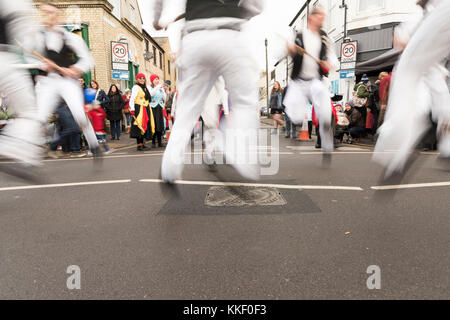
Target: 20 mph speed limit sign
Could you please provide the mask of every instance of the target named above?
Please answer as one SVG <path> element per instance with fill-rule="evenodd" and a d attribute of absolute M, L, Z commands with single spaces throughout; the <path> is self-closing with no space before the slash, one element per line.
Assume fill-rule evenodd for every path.
<path fill-rule="evenodd" d="M 128 45 L 125 43 L 115 42 L 111 42 L 112 63 L 115 64 L 119 64 L 117 63 L 123 64 L 127 64 L 129 63 L 128 54 Z"/>
<path fill-rule="evenodd" d="M 356 41 L 352 42 L 342 43 L 341 58 L 341 63 L 356 62 L 357 56 L 357 42 Z"/>

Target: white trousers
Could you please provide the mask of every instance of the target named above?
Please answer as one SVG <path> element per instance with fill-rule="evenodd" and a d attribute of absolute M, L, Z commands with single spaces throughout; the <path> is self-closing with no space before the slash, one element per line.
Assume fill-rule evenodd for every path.
<path fill-rule="evenodd" d="M 37 103 L 39 111 L 39 120 L 44 123 L 47 121 L 51 114 L 62 100 L 66 102 L 75 120 L 81 128 L 91 150 L 98 147 L 98 142 L 94 131 L 91 124 L 84 111 L 84 102 L 83 93 L 78 81 L 79 80 L 60 76 L 55 74 L 51 74 L 45 77 L 43 75 L 38 77 L 36 88 Z"/>
<path fill-rule="evenodd" d="M 410 153 L 428 128 L 428 112 L 430 104 L 433 116 L 438 123 L 438 134 L 446 124 L 450 124 L 450 98 L 448 89 L 445 83 L 445 75 L 439 71 L 439 65 L 450 53 L 450 5 L 450 1 L 441 1 L 437 6 L 422 23 L 412 37 L 401 57 L 393 74 L 385 121 L 380 129 L 373 160 L 386 167 L 386 178 L 395 172 L 402 172 Z M 439 138 L 439 148 L 443 156 L 450 156 L 450 136 L 448 132 Z"/>
<path fill-rule="evenodd" d="M 308 103 L 312 103 L 314 105 L 314 109 L 319 121 L 319 127 L 322 143 L 322 149 L 326 152 L 333 152 L 333 138 L 331 130 L 330 131 L 332 114 L 330 94 L 323 82 L 317 79 L 307 81 L 299 79 L 297 80 L 291 80 L 283 103 L 286 107 L 285 111 L 293 123 L 298 124 L 302 124 L 305 118 L 307 111 Z"/>
<path fill-rule="evenodd" d="M 250 179 L 258 179 L 260 174 L 259 164 L 252 161 L 242 161 L 241 155 L 249 155 L 249 150 L 255 150 L 259 125 L 259 121 L 257 113 L 258 90 L 257 85 L 258 78 L 257 69 L 253 62 L 246 42 L 240 32 L 224 29 L 193 32 L 185 36 L 182 43 L 182 49 L 179 64 L 180 75 L 178 88 L 179 92 L 176 119 L 169 142 L 163 157 L 161 171 L 164 181 L 173 181 L 181 178 L 185 149 L 190 140 L 191 133 L 204 108 L 205 100 L 219 76 L 223 76 L 233 107 L 233 120 L 226 133 L 226 139 L 225 154 L 227 163 L 232 164 L 243 177 Z"/>
<path fill-rule="evenodd" d="M 38 111 L 35 100 L 33 84 L 27 71 L 13 67 L 21 62 L 15 55 L 7 52 L 0 52 L 0 89 L 8 98 L 8 107 L 15 112 L 16 118 L 7 125 L 0 136 L 0 155 L 15 159 L 25 164 L 36 165 L 40 163 L 42 148 L 40 147 L 43 143 L 41 124 L 38 120 Z"/>
<path fill-rule="evenodd" d="M 203 139 L 205 143 L 205 151 L 208 160 L 213 159 L 215 151 L 223 151 L 223 142 L 221 138 L 222 136 L 218 128 L 218 124 L 220 115 L 220 104 L 228 104 L 227 100 L 228 96 L 225 89 L 225 82 L 221 76 L 216 82 L 208 96 L 205 103 L 203 112 L 202 112 L 201 116 L 203 120 L 204 128 L 204 135 Z"/>

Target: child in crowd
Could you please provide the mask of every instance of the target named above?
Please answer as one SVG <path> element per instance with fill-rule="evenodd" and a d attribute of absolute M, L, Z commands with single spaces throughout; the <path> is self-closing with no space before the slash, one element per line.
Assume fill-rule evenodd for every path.
<path fill-rule="evenodd" d="M 98 141 L 100 145 L 102 145 L 105 154 L 109 154 L 113 152 L 109 147 L 106 140 L 105 121 L 106 116 L 107 117 L 106 113 L 99 103 L 95 100 L 96 94 L 95 89 L 85 89 L 85 99 L 86 103 L 85 107 L 85 111 L 90 119 Z"/>

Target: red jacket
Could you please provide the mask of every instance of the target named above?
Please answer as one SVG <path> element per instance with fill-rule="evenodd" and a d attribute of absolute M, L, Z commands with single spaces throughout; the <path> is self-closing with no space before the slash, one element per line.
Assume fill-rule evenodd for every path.
<path fill-rule="evenodd" d="M 312 111 L 312 116 L 313 124 L 316 128 L 317 127 L 319 126 L 319 122 L 315 114 L 314 105 Z M 334 117 L 334 119 L 337 125 L 338 122 L 338 119 L 336 110 L 335 106 L 332 101 L 331 104 L 332 110 L 332 114 Z"/>
<path fill-rule="evenodd" d="M 392 74 L 392 71 L 391 73 L 383 78 L 380 83 L 379 88 L 379 93 L 380 105 L 387 105 L 389 94 L 390 83 Z"/>
<path fill-rule="evenodd" d="M 88 112 L 88 116 L 91 120 L 93 127 L 94 131 L 98 132 L 100 131 L 104 131 L 105 127 L 104 126 L 104 120 L 106 117 L 106 112 L 100 107 L 101 108 L 94 109 Z"/>

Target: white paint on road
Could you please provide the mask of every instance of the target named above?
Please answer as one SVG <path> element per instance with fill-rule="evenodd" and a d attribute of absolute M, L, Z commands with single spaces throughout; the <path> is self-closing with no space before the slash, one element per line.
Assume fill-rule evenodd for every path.
<path fill-rule="evenodd" d="M 339 186 L 331 186 L 309 185 L 297 185 L 275 184 L 249 183 L 231 182 L 209 181 L 194 181 L 180 180 L 176 180 L 175 183 L 185 185 L 196 185 L 219 186 L 231 186 L 260 187 L 266 187 L 282 189 L 292 189 L 315 190 L 335 190 L 358 191 L 363 191 L 363 189 L 359 187 Z M 163 183 L 163 180 L 159 179 L 141 179 L 140 182 L 153 183 Z"/>
<path fill-rule="evenodd" d="M 403 189 L 420 188 L 441 187 L 446 186 L 450 186 L 450 182 L 434 182 L 432 183 L 425 183 L 411 184 L 395 185 L 375 186 L 371 187 L 371 189 L 378 190 L 386 190 Z"/>
<path fill-rule="evenodd" d="M 119 184 L 130 183 L 131 182 L 130 178 L 125 180 L 120 180 L 98 181 L 81 182 L 69 183 L 54 184 L 38 185 L 28 185 L 24 186 L 8 187 L 0 188 L 0 192 L 3 191 L 27 190 L 34 189 L 42 189 L 53 188 L 70 187 L 83 186 L 96 185 L 115 184 Z"/>

